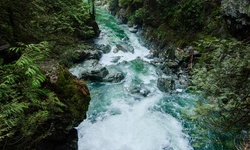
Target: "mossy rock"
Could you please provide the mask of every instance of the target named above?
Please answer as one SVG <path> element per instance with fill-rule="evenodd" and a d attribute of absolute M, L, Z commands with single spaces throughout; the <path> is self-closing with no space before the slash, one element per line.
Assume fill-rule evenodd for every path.
<path fill-rule="evenodd" d="M 57 147 L 52 149 L 66 149 L 70 150 L 76 149 L 77 145 L 76 141 L 77 137 L 76 129 L 75 131 L 74 127 L 75 127 L 86 118 L 86 114 L 90 100 L 90 96 L 88 88 L 84 81 L 77 78 L 70 73 L 67 69 L 60 65 L 55 61 L 44 62 L 41 66 L 46 74 L 48 80 L 46 82 L 44 86 L 55 93 L 60 101 L 66 106 L 63 108 L 63 112 L 57 114 L 56 118 L 52 119 L 47 123 L 53 125 L 54 128 L 50 135 L 36 145 L 40 149 L 50 149 L 54 147 Z"/>

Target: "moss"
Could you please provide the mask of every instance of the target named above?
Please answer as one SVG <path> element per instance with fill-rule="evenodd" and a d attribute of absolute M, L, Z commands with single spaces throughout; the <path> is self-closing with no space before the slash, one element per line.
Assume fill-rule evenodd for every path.
<path fill-rule="evenodd" d="M 72 119 L 77 121 L 82 121 L 86 116 L 86 114 L 88 106 L 90 99 L 90 97 L 88 89 L 85 83 L 72 75 L 66 69 L 62 67 L 59 67 L 58 72 L 58 80 L 56 84 L 55 85 L 54 90 L 58 96 L 61 101 L 67 106 L 67 111 L 70 115 Z"/>
<path fill-rule="evenodd" d="M 52 60 L 44 63 L 40 65 L 43 69 L 47 77 L 47 80 L 44 86 L 47 89 L 54 92 L 60 102 L 64 104 L 61 112 L 57 112 L 54 116 L 54 118 L 52 118 L 47 122 L 48 126 L 51 125 L 53 129 L 50 133 L 50 135 L 35 145 L 42 149 L 51 149 L 51 147 L 66 145 L 64 146 L 68 147 L 63 149 L 76 149 L 76 142 L 74 142 L 77 138 L 77 134 L 74 130 L 74 127 L 78 126 L 81 121 L 86 118 L 86 114 L 90 100 L 90 96 L 89 91 L 84 81 L 81 80 L 72 75 L 67 69 L 57 63 L 56 61 Z M 64 142 L 67 141 L 67 143 Z"/>

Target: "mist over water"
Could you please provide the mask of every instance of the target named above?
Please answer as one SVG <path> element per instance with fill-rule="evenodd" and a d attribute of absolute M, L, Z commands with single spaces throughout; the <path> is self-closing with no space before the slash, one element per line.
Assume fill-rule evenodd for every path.
<path fill-rule="evenodd" d="M 116 20 L 107 12 L 103 10 L 99 10 L 101 14 L 98 19 L 99 26 L 102 32 L 99 38 L 94 41 L 97 44 L 111 45 L 112 49 L 110 53 L 104 54 L 99 63 L 111 70 L 115 70 L 124 73 L 126 78 L 119 83 L 89 82 L 88 84 L 91 94 L 92 100 L 91 100 L 87 117 L 77 128 L 78 132 L 78 149 L 81 150 L 192 150 L 193 148 L 190 143 L 190 137 L 185 131 L 182 120 L 180 120 L 182 110 L 192 111 L 193 101 L 190 95 L 183 93 L 170 94 L 168 93 L 163 93 L 157 89 L 157 78 L 156 69 L 145 56 L 149 54 L 149 50 L 140 43 L 136 34 L 129 32 L 128 27 L 117 24 Z M 129 39 L 125 42 L 134 48 L 134 53 L 126 52 L 113 53 L 116 44 L 124 42 L 124 38 Z M 143 89 L 151 92 L 145 97 L 137 93 L 130 92 L 134 87 L 138 87 Z M 73 74 L 79 75 L 77 66 L 69 71 Z M 114 63 L 111 61 L 116 56 L 122 57 L 118 62 Z"/>

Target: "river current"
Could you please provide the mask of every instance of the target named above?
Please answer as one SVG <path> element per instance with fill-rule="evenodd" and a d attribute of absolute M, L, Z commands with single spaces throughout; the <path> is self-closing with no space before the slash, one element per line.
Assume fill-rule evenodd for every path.
<path fill-rule="evenodd" d="M 196 126 L 182 118 L 184 113 L 192 113 L 195 101 L 193 96 L 184 92 L 186 90 L 180 89 L 173 93 L 164 93 L 158 90 L 157 85 L 158 74 L 157 73 L 157 68 L 150 63 L 150 60 L 145 57 L 149 54 L 149 50 L 141 43 L 137 34 L 129 32 L 128 26 L 118 24 L 116 19 L 105 10 L 99 9 L 97 21 L 102 32 L 99 37 L 95 39 L 95 44 L 111 45 L 112 49 L 110 53 L 104 54 L 99 63 L 109 69 L 124 73 L 125 77 L 120 83 L 92 82 L 87 82 L 89 87 L 92 99 L 87 114 L 87 118 L 77 127 L 78 133 L 78 149 L 81 150 L 189 150 L 196 149 L 190 144 L 196 140 L 189 135 Z M 120 51 L 114 54 L 115 45 L 124 41 L 126 39 L 127 44 L 134 48 L 134 53 Z M 129 92 L 135 87 L 141 89 L 145 89 L 150 92 L 146 97 L 137 93 Z M 70 68 L 71 73 L 77 76 L 79 75 L 79 67 Z M 212 149 L 214 148 L 205 144 L 201 149 Z M 112 60 L 119 55 L 120 57 L 119 61 L 114 63 Z"/>

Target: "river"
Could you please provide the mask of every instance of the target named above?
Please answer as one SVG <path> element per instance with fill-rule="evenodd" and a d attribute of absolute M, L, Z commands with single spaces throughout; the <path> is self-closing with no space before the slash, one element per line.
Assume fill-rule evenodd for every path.
<path fill-rule="evenodd" d="M 81 150 L 181 150 L 204 149 L 214 149 L 209 140 L 203 143 L 197 143 L 198 139 L 189 135 L 194 134 L 196 137 L 196 125 L 184 118 L 185 114 L 192 114 L 196 96 L 186 93 L 184 89 L 179 89 L 175 92 L 171 93 L 164 93 L 158 90 L 157 85 L 158 74 L 157 73 L 157 68 L 150 63 L 150 60 L 145 57 L 149 54 L 149 50 L 141 43 L 137 34 L 129 32 L 128 26 L 118 24 L 116 19 L 105 10 L 99 9 L 97 21 L 102 32 L 99 37 L 95 39 L 95 44 L 111 45 L 113 51 L 117 43 L 125 42 L 134 48 L 134 53 L 120 51 L 116 53 L 111 52 L 103 55 L 99 63 L 111 70 L 113 70 L 124 73 L 125 77 L 121 82 L 117 83 L 93 82 L 88 81 L 88 86 L 92 97 L 86 119 L 77 127 L 78 133 L 78 149 Z M 138 93 L 131 93 L 131 89 L 135 89 L 151 91 L 146 97 Z M 78 66 L 70 69 L 73 74 L 78 75 Z M 120 56 L 119 61 L 114 63 L 112 60 L 117 56 Z"/>

